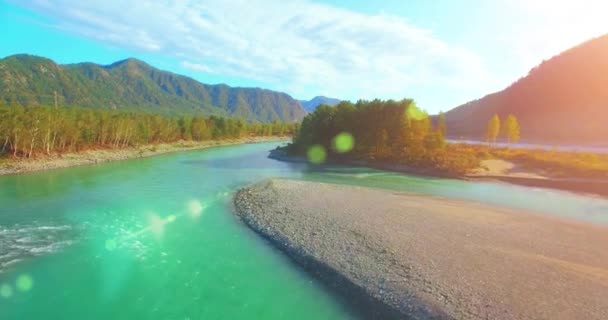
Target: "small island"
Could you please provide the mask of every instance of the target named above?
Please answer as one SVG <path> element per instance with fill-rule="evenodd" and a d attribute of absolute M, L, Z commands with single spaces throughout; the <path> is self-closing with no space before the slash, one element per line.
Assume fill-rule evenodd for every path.
<path fill-rule="evenodd" d="M 520 138 L 520 125 L 515 115 L 511 114 L 501 117 L 495 114 L 488 119 L 485 142 L 473 143 L 446 140 L 450 130 L 444 113 L 432 117 L 419 108 L 413 99 L 361 101 L 354 103 L 344 101 L 333 107 L 322 105 L 304 118 L 300 127 L 295 131 L 293 142 L 285 147 L 272 151 L 270 157 L 280 160 L 309 162 L 315 165 L 334 164 L 356 165 L 420 175 L 464 179 L 490 179 L 529 186 L 553 188 L 608 196 L 608 154 L 555 150 L 546 146 L 532 149 L 521 148 L 516 145 Z M 504 142 L 503 147 L 496 144 L 499 140 Z"/>

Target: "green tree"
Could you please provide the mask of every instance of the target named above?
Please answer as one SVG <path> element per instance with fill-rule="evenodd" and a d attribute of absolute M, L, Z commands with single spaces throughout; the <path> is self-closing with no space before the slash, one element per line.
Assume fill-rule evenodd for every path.
<path fill-rule="evenodd" d="M 520 127 L 518 119 L 512 114 L 510 114 L 505 120 L 503 126 L 503 132 L 508 143 L 516 143 L 519 141 L 520 137 Z"/>
<path fill-rule="evenodd" d="M 321 106 L 316 110 L 305 117 L 301 125 L 297 130 L 293 142 L 287 151 L 293 154 L 304 155 L 314 146 L 321 146 L 327 150 L 327 158 L 383 161 L 419 167 L 432 167 L 454 173 L 462 173 L 478 165 L 479 161 L 474 153 L 465 151 L 455 152 L 445 141 L 441 131 L 433 128 L 431 120 L 427 113 L 417 107 L 413 100 L 405 99 L 401 101 L 361 100 L 354 104 L 347 102 L 342 102 L 334 107 Z M 331 147 L 338 136 L 346 133 L 352 136 L 353 145 L 347 154 Z"/>
<path fill-rule="evenodd" d="M 375 159 L 377 160 L 381 160 L 389 158 L 391 153 L 390 149 L 388 146 L 388 134 L 386 129 L 382 129 L 376 133 L 376 141 L 375 145 L 376 149 L 375 154 Z"/>
<path fill-rule="evenodd" d="M 294 134 L 297 128 L 296 123 L 249 124 L 243 120 L 214 117 L 208 118 L 193 116 L 172 117 L 133 112 L 122 112 L 114 110 L 98 110 L 78 108 L 23 107 L 19 106 L 0 106 L 0 156 L 31 157 L 40 154 L 49 154 L 84 150 L 94 148 L 124 148 L 137 146 L 142 144 L 169 143 L 182 139 L 200 141 L 213 138 L 219 140 L 237 138 L 248 135 Z"/>
<path fill-rule="evenodd" d="M 445 145 L 445 140 L 443 135 L 438 132 L 433 132 L 426 136 L 424 141 L 424 145 L 426 149 L 432 151 L 443 148 Z"/>
<path fill-rule="evenodd" d="M 500 132 L 500 119 L 499 117 L 496 113 L 488 122 L 486 134 L 487 141 L 490 145 L 491 144 L 495 143 L 498 136 Z"/>

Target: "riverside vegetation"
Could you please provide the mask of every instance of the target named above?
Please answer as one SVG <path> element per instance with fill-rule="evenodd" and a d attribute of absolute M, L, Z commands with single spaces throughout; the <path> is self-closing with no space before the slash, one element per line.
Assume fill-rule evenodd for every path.
<path fill-rule="evenodd" d="M 249 123 L 243 120 L 213 116 L 208 117 L 196 116 L 162 116 L 157 114 L 78 108 L 66 108 L 6 106 L 0 106 L 0 157 L 27 158 L 95 149 L 122 149 L 144 145 L 176 142 L 181 140 L 199 142 L 203 141 L 233 139 L 255 136 L 277 136 L 292 135 L 297 129 L 298 123 Z"/>
<path fill-rule="evenodd" d="M 342 102 L 335 107 L 321 106 L 314 112 L 305 117 L 291 144 L 285 150 L 290 156 L 307 156 L 312 163 L 321 163 L 327 160 L 333 160 L 339 162 L 356 162 L 397 165 L 413 171 L 421 170 L 425 173 L 454 176 L 462 176 L 481 166 L 482 160 L 493 159 L 501 159 L 514 162 L 523 169 L 541 171 L 550 177 L 559 178 L 608 178 L 608 155 L 577 152 L 565 152 L 549 150 L 528 150 L 496 147 L 494 143 L 500 139 L 512 144 L 520 140 L 520 125 L 515 115 L 507 115 L 502 123 L 498 115 L 493 115 L 488 121 L 486 133 L 487 145 L 475 145 L 456 143 L 446 143 L 445 138 L 448 130 L 443 112 L 434 118 L 418 108 L 413 100 L 405 99 L 400 101 L 387 100 L 360 101 L 356 103 Z"/>
<path fill-rule="evenodd" d="M 520 125 L 515 115 L 508 115 L 501 124 L 499 115 L 494 115 L 488 120 L 486 136 L 488 145 L 477 145 L 446 143 L 445 138 L 448 130 L 443 112 L 433 118 L 417 107 L 412 99 L 399 101 L 375 101 L 343 102 L 334 107 L 323 105 L 304 119 L 302 123 L 251 123 L 241 119 L 185 115 L 171 116 L 140 112 L 70 107 L 66 108 L 7 106 L 0 106 L 0 158 L 3 162 L 17 158 L 31 158 L 101 149 L 111 150 L 182 141 L 203 142 L 252 137 L 293 136 L 293 143 L 286 148 L 289 155 L 307 155 L 312 162 L 320 163 L 328 159 L 340 162 L 357 162 L 398 165 L 402 170 L 441 175 L 462 176 L 482 166 L 482 160 L 500 159 L 516 163 L 520 169 L 539 172 L 553 178 L 608 179 L 608 155 L 591 153 L 499 148 L 494 143 L 499 139 L 515 144 L 520 138 Z"/>
<path fill-rule="evenodd" d="M 322 155 L 318 157 L 321 163 L 325 158 L 325 152 L 331 158 L 342 160 L 361 160 L 375 162 L 395 162 L 417 167 L 432 167 L 444 172 L 463 172 L 478 165 L 478 158 L 467 149 L 459 148 L 446 144 L 444 137 L 445 119 L 440 117 L 434 128 L 431 119 L 427 114 L 417 107 L 413 100 L 405 99 L 401 101 L 360 101 L 356 103 L 342 102 L 335 107 L 321 106 L 314 112 L 305 117 L 300 128 L 288 150 L 289 154 L 300 155 L 306 154 L 312 148 Z M 337 140 L 333 138 L 342 133 L 343 138 Z"/>

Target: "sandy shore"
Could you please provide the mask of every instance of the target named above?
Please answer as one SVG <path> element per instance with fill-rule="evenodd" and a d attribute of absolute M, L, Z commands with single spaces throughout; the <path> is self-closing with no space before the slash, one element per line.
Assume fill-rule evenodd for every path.
<path fill-rule="evenodd" d="M 72 153 L 60 155 L 43 156 L 31 159 L 0 159 L 0 175 L 4 175 L 46 170 L 114 161 L 146 157 L 173 152 L 206 148 L 216 146 L 263 142 L 278 141 L 284 141 L 292 138 L 289 137 L 248 137 L 246 138 L 200 142 L 184 141 L 168 144 L 164 144 L 146 145 L 135 148 L 89 150 L 77 153 Z"/>
<path fill-rule="evenodd" d="M 533 179 L 550 179 L 544 172 L 532 172 L 525 170 L 513 162 L 499 159 L 491 159 L 489 160 L 482 160 L 480 167 L 471 172 L 468 176 L 503 176 Z"/>
<path fill-rule="evenodd" d="M 541 171 L 531 172 L 523 169 L 513 162 L 502 160 L 495 159 L 491 160 L 483 160 L 480 167 L 463 178 L 473 180 L 493 180 L 533 187 L 548 188 L 587 193 L 590 193 L 603 196 L 608 196 L 608 180 L 602 179 L 576 178 L 554 178 Z"/>
<path fill-rule="evenodd" d="M 464 201 L 356 187 L 287 180 L 270 180 L 242 189 L 234 198 L 235 210 L 245 223 L 287 254 L 306 269 L 339 292 L 368 318 L 459 319 L 608 319 L 608 228 L 601 227 Z"/>

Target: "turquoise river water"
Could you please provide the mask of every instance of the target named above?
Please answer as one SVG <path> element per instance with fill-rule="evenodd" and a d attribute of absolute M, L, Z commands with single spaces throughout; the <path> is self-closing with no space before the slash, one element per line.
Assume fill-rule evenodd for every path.
<path fill-rule="evenodd" d="M 237 188 L 264 178 L 283 177 L 384 188 L 472 200 L 599 224 L 608 224 L 608 200 L 598 197 L 489 182 L 475 182 L 417 177 L 363 168 L 333 167 L 311 167 L 305 164 L 291 164 L 268 159 L 267 151 L 275 147 L 276 142 L 215 148 L 170 154 L 148 158 L 20 175 L 0 177 L 0 319 L 356 319 L 357 315 L 342 301 L 248 229 L 230 211 L 231 196 Z"/>

